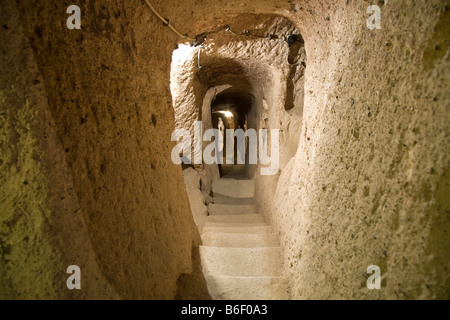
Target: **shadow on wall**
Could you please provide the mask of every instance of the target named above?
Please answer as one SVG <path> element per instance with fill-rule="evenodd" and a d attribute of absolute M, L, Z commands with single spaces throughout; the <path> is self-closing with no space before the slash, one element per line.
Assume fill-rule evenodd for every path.
<path fill-rule="evenodd" d="M 207 287 L 206 280 L 202 271 L 201 258 L 200 260 L 199 246 L 192 247 L 192 254 L 193 272 L 189 274 L 182 274 L 179 278 L 177 284 L 177 291 L 175 299 L 178 300 L 211 300 Z"/>

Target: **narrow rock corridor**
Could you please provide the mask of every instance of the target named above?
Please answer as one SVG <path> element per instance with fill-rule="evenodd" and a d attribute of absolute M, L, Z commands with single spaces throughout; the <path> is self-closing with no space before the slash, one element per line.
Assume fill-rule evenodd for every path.
<path fill-rule="evenodd" d="M 130 300 L 181 300 L 170 303 L 191 303 L 184 300 L 342 300 L 413 300 L 450 299 L 450 0 L 137 0 L 29 1 L 1 0 L 0 17 L 0 300 Z"/>

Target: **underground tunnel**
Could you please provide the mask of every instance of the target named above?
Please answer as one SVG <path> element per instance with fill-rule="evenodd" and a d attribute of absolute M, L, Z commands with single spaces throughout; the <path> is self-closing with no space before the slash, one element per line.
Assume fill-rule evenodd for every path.
<path fill-rule="evenodd" d="M 449 133 L 450 72 L 449 6 L 447 0 L 411 1 L 300 0 L 160 1 L 86 1 L 74 3 L 80 12 L 68 10 L 70 3 L 39 0 L 33 4 L 4 0 L 0 14 L 1 71 L 0 94 L 0 299 L 144 299 L 181 300 L 448 299 L 450 295 L 450 271 Z"/>

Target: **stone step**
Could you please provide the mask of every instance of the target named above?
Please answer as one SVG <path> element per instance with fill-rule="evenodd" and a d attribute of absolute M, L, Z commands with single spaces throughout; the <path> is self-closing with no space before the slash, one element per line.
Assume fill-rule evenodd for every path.
<path fill-rule="evenodd" d="M 237 223 L 254 222 L 258 222 L 262 223 L 266 221 L 265 220 L 264 215 L 260 214 L 243 214 L 241 215 L 211 215 L 206 218 L 206 222 L 223 223 Z"/>
<path fill-rule="evenodd" d="M 235 164 L 231 165 L 225 164 L 221 164 L 222 170 L 222 174 L 223 174 L 222 178 L 228 178 L 245 179 L 249 179 L 245 171 L 247 165 L 243 164 Z"/>
<path fill-rule="evenodd" d="M 226 222 L 228 223 L 214 222 L 205 222 L 204 227 L 211 227 L 215 228 L 220 227 L 231 227 L 229 228 L 236 227 L 252 227 L 267 226 L 271 226 L 267 223 L 263 222 L 252 222 L 238 223 Z"/>
<path fill-rule="evenodd" d="M 253 214 L 257 213 L 257 209 L 255 205 L 244 205 L 222 204 L 215 204 L 211 203 L 208 205 L 208 209 L 209 215 L 232 215 L 249 214 Z"/>
<path fill-rule="evenodd" d="M 202 240 L 202 244 L 205 246 L 220 247 L 240 247 L 244 248 L 261 247 L 278 247 L 279 245 L 278 239 L 276 233 L 255 233 L 251 234 L 233 233 L 203 232 L 201 236 Z"/>
<path fill-rule="evenodd" d="M 238 233 L 249 234 L 268 233 L 272 233 L 273 229 L 271 225 L 267 225 L 265 226 L 251 226 L 247 227 L 243 226 L 235 227 L 205 227 L 201 230 L 205 233 L 206 232 L 211 232 L 232 233 Z"/>
<path fill-rule="evenodd" d="M 217 300 L 289 300 L 289 288 L 287 279 L 283 277 L 273 277 L 269 276 L 261 277 L 222 276 L 207 275 L 205 276 L 209 293 L 212 299 Z"/>
<path fill-rule="evenodd" d="M 250 204 L 255 204 L 255 202 L 254 198 L 237 198 L 225 196 L 218 193 L 213 193 L 213 200 L 212 202 L 216 204 L 247 204 L 252 205 Z"/>
<path fill-rule="evenodd" d="M 255 180 L 249 180 L 225 179 L 223 178 L 215 180 L 212 184 L 212 189 L 213 193 L 215 193 L 230 197 L 241 198 L 254 198 Z"/>
<path fill-rule="evenodd" d="M 200 246 L 200 255 L 204 274 L 209 275 L 240 276 L 280 276 L 282 268 L 281 261 L 281 247 L 247 248 L 220 247 Z"/>

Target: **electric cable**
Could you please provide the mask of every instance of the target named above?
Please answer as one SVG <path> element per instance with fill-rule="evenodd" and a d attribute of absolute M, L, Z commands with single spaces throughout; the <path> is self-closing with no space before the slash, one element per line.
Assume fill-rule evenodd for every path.
<path fill-rule="evenodd" d="M 207 35 L 215 34 L 223 30 L 229 32 L 233 35 L 238 36 L 244 36 L 254 38 L 259 38 L 263 39 L 268 38 L 269 40 L 280 39 L 278 35 L 271 34 L 267 37 L 268 36 L 258 36 L 254 35 L 248 30 L 246 30 L 242 33 L 234 33 L 228 25 L 221 28 L 215 31 L 204 32 L 204 33 L 197 35 L 195 39 L 182 34 L 173 27 L 168 20 L 163 17 L 159 13 L 151 4 L 148 0 L 145 1 L 154 14 L 162 21 L 164 25 L 170 28 L 175 34 L 181 38 L 191 41 L 191 46 L 200 46 L 198 53 L 198 68 L 201 69 L 200 60 L 200 55 L 202 48 L 204 48 L 203 44 L 207 39 Z M 303 43 L 305 42 L 301 40 L 297 40 L 297 35 L 292 35 L 285 38 L 280 38 L 287 42 L 290 47 L 293 44 L 289 41 L 299 41 Z M 299 62 L 292 64 L 288 61 L 286 62 L 291 66 L 295 66 L 299 64 Z M 289 39 L 295 37 L 295 39 Z"/>
<path fill-rule="evenodd" d="M 155 15 L 167 26 L 177 35 L 182 38 L 187 40 L 194 41 L 195 39 L 190 38 L 187 36 L 183 35 L 179 32 L 164 18 L 158 13 L 156 9 L 152 6 L 148 0 L 145 0 L 145 1 Z"/>
<path fill-rule="evenodd" d="M 201 51 L 204 47 L 203 45 L 199 47 L 198 54 L 198 69 L 201 69 L 202 67 L 200 64 L 200 57 Z"/>

